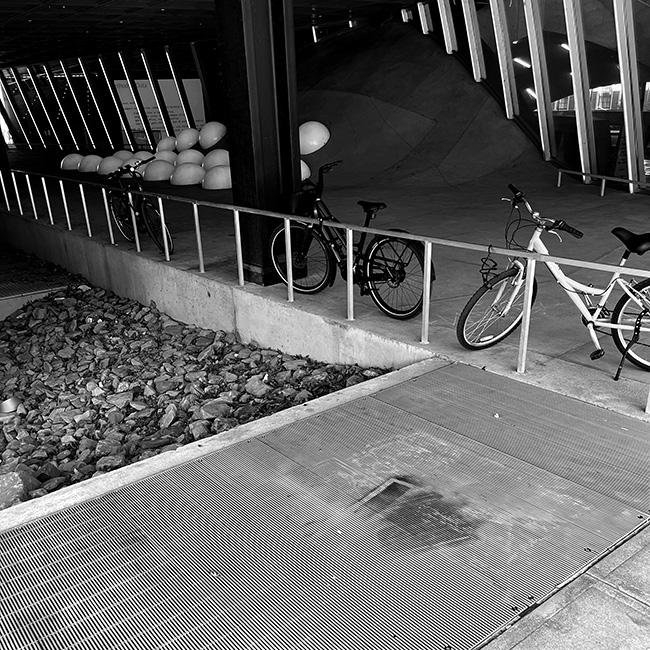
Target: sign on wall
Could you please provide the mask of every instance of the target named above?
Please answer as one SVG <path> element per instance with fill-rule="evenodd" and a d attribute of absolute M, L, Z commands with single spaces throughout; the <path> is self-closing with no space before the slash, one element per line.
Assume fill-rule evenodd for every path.
<path fill-rule="evenodd" d="M 175 134 L 188 127 L 183 110 L 173 79 L 162 79 L 158 81 L 163 99 L 169 115 Z M 152 131 L 162 136 L 166 135 L 163 120 L 157 105 L 151 85 L 148 80 L 136 80 L 135 83 Z M 126 80 L 115 80 L 114 83 L 127 118 L 130 127 L 134 133 L 143 132 L 144 128 L 136 107 L 130 88 Z M 199 79 L 184 79 L 183 84 L 188 100 L 191 112 L 197 129 L 205 124 L 205 115 L 201 83 Z"/>

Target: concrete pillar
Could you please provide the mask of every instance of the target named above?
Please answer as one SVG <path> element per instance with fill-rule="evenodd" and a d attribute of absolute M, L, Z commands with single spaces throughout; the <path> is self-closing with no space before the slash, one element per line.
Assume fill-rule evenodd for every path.
<path fill-rule="evenodd" d="M 233 203 L 239 206 L 278 211 L 286 210 L 286 197 L 298 188 L 300 167 L 296 100 L 295 62 L 293 25 L 293 8 L 291 0 L 215 0 L 217 36 L 217 59 L 223 88 L 227 98 L 226 121 L 233 187 Z M 273 224 L 269 219 L 241 213 L 245 278 L 261 284 L 275 282 L 267 244 Z"/>

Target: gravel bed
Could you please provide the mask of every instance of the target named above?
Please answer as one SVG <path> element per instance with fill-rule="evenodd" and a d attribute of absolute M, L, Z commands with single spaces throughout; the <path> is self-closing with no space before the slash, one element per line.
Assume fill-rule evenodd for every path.
<path fill-rule="evenodd" d="M 0 509 L 43 495 L 60 488 L 213 435 L 244 423 L 383 374 L 385 369 L 323 363 L 238 341 L 234 334 L 203 329 L 171 319 L 152 305 L 148 306 L 81 283 L 78 278 L 71 285 L 25 306 L 0 323 L 0 400 L 16 397 L 21 403 L 13 413 L 0 414 Z"/>

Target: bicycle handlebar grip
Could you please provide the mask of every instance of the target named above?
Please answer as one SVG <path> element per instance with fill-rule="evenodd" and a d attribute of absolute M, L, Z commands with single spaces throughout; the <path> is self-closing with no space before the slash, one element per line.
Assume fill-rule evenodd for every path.
<path fill-rule="evenodd" d="M 564 231 L 572 235 L 577 238 L 583 238 L 583 233 L 577 229 L 570 226 L 563 220 L 557 221 L 556 229 Z"/>
<path fill-rule="evenodd" d="M 507 185 L 509 186 L 508 187 L 513 194 L 516 202 L 522 201 L 525 195 L 524 193 L 511 183 Z"/>

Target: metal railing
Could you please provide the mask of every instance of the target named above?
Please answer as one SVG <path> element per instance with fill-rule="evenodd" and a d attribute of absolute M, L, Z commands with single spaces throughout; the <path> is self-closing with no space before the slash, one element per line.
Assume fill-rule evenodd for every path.
<path fill-rule="evenodd" d="M 558 172 L 557 187 L 560 187 L 562 183 L 562 174 L 580 176 L 585 183 L 590 183 L 592 179 L 600 179 L 600 195 L 604 197 L 607 181 L 625 184 L 629 184 L 629 190 L 632 194 L 635 186 L 642 188 L 646 188 L 650 187 L 650 182 L 643 180 L 635 180 L 627 178 L 596 174 L 573 170 L 567 170 L 559 169 Z"/>
<path fill-rule="evenodd" d="M 524 300 L 524 311 L 520 336 L 517 373 L 525 373 L 532 304 L 533 281 L 537 262 L 554 262 L 558 264 L 584 269 L 650 278 L 650 270 L 586 261 L 483 245 L 413 234 L 401 231 L 398 238 L 418 242 L 424 246 L 423 287 L 431 286 L 432 246 L 438 246 L 526 260 L 527 267 Z M 208 201 L 151 192 L 134 190 L 133 193 L 156 199 L 160 209 L 161 223 L 165 228 L 163 201 L 192 204 L 199 271 L 205 273 L 204 258 L 199 209 L 209 207 L 231 212 L 234 226 L 238 285 L 245 286 L 241 225 L 241 213 L 283 220 L 285 231 L 286 258 L 291 259 L 290 223 L 294 221 L 305 223 L 320 224 L 318 219 Z M 39 220 L 31 177 L 40 177 L 47 207 L 50 225 L 55 224 L 51 198 L 45 179 L 58 181 L 68 230 L 72 230 L 68 196 L 63 182 L 77 184 L 82 204 L 86 229 L 89 238 L 93 236 L 84 186 L 100 188 L 102 193 L 111 244 L 115 244 L 106 192 L 121 191 L 116 186 L 88 181 L 80 181 L 18 170 L 0 171 L 0 181 L 7 210 L 12 212 L 4 174 L 10 173 L 20 214 L 25 215 L 17 175 L 24 175 L 34 218 Z M 347 320 L 354 320 L 354 303 L 353 250 L 354 234 L 359 233 L 395 237 L 395 231 L 328 221 L 327 227 L 345 231 L 347 266 L 346 282 L 347 310 Z M 430 291 L 424 291 L 420 343 L 429 344 Z M 291 264 L 287 266 L 287 301 L 294 302 L 294 290 Z M 169 250 L 165 249 L 165 259 L 170 262 Z M 140 251 L 136 227 L 136 250 Z"/>

